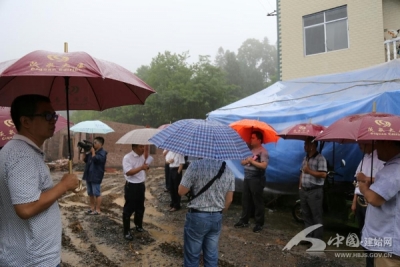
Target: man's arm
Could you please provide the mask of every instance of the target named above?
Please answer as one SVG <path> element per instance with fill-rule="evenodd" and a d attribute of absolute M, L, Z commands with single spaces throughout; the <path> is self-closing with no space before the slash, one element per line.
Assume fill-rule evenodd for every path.
<path fill-rule="evenodd" d="M 302 168 L 304 169 L 302 169 L 304 173 L 309 174 L 317 178 L 322 178 L 322 179 L 326 178 L 327 174 L 326 172 L 322 171 L 313 170 L 309 167 L 308 162 L 307 162 L 305 166 Z"/>
<path fill-rule="evenodd" d="M 248 162 L 252 165 L 256 167 L 256 168 L 263 169 L 265 170 L 267 167 L 267 162 L 258 162 L 252 159 L 249 159 Z"/>
<path fill-rule="evenodd" d="M 103 150 L 99 151 L 98 153 L 94 153 L 94 156 L 92 152 L 92 159 L 93 163 L 98 164 L 105 164 L 106 162 L 106 152 Z M 94 150 L 93 147 L 92 149 Z"/>
<path fill-rule="evenodd" d="M 225 196 L 225 209 L 224 207 L 223 211 L 227 211 L 229 207 L 233 200 L 233 196 L 234 192 L 232 191 L 228 191 Z"/>
<path fill-rule="evenodd" d="M 129 170 L 129 171 L 125 173 L 127 176 L 131 176 L 136 174 L 143 170 L 148 170 L 149 168 L 147 164 L 143 164 L 143 165 L 136 168 L 133 168 Z"/>
<path fill-rule="evenodd" d="M 28 219 L 42 212 L 47 209 L 65 193 L 70 190 L 72 190 L 78 187 L 78 177 L 74 174 L 66 174 L 62 177 L 61 181 L 52 188 L 42 193 L 37 201 L 21 204 L 17 204 L 13 206 L 18 216 L 22 219 Z"/>
<path fill-rule="evenodd" d="M 367 200 L 367 202 L 375 207 L 379 207 L 385 203 L 386 201 L 384 198 L 369 188 L 371 184 L 369 181 L 363 182 L 359 181 L 359 188 L 361 192 Z"/>
<path fill-rule="evenodd" d="M 178 168 L 178 172 L 177 170 L 178 174 L 181 174 L 183 169 L 183 164 L 180 164 Z"/>
<path fill-rule="evenodd" d="M 183 196 L 187 194 L 190 190 L 190 189 L 180 184 L 178 188 L 178 194 L 181 196 Z"/>
<path fill-rule="evenodd" d="M 301 189 L 302 183 L 302 173 L 300 173 L 299 180 L 299 189 Z"/>

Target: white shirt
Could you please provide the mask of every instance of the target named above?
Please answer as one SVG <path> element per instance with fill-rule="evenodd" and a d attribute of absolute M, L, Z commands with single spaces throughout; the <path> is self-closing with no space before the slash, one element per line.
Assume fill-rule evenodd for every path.
<path fill-rule="evenodd" d="M 355 175 L 360 172 L 361 172 L 368 177 L 371 177 L 371 165 L 372 153 L 373 155 L 373 160 L 372 165 L 373 163 L 372 177 L 375 177 L 376 173 L 384 167 L 384 162 L 378 159 L 377 151 L 375 150 L 370 154 L 365 154 L 363 159 L 359 164 L 356 170 L 356 171 Z M 358 186 L 358 182 L 357 182 L 354 194 L 361 195 L 363 194 L 360 191 Z M 361 166 L 362 164 L 362 168 L 361 170 Z"/>
<path fill-rule="evenodd" d="M 172 164 L 171 162 L 169 165 L 170 168 L 174 168 L 179 167 L 180 164 L 185 164 L 185 162 L 184 155 L 180 154 L 170 151 L 169 151 L 166 156 L 166 161 L 168 162 L 172 159 L 174 160 Z"/>
<path fill-rule="evenodd" d="M 145 161 L 144 154 L 140 156 L 133 151 L 131 151 L 131 152 L 125 155 L 122 162 L 123 168 L 124 176 L 126 180 L 127 181 L 131 183 L 141 183 L 145 181 L 146 175 L 145 171 L 143 170 L 133 175 L 129 176 L 125 174 L 132 169 L 137 168 L 143 165 Z"/>

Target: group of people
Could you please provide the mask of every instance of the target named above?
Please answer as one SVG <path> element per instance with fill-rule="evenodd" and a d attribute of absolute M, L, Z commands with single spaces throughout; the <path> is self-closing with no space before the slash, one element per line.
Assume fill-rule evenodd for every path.
<path fill-rule="evenodd" d="M 357 168 L 355 176 L 357 181 L 351 208 L 357 219 L 361 235 L 361 244 L 366 251 L 366 267 L 377 267 L 400 266 L 400 225 L 397 221 L 400 215 L 400 180 L 397 176 L 400 172 L 400 141 L 379 140 L 372 142 L 359 143 L 360 148 L 364 155 Z M 323 185 L 328 172 L 326 159 L 318 151 L 318 142 L 309 137 L 304 144 L 306 155 L 302 163 L 299 185 L 299 192 L 305 228 L 318 224 L 323 224 Z M 322 239 L 323 235 L 323 227 L 319 227 L 310 233 L 307 237 Z"/>
<path fill-rule="evenodd" d="M 18 133 L 0 150 L 0 266 L 60 266 L 61 256 L 61 234 L 62 228 L 60 212 L 57 201 L 64 193 L 78 188 L 78 177 L 74 174 L 65 174 L 58 183 L 54 185 L 49 170 L 44 161 L 44 153 L 40 148 L 46 139 L 53 135 L 58 117 L 51 104 L 49 98 L 38 95 L 24 95 L 16 98 L 11 105 L 11 116 Z M 167 186 L 171 195 L 170 212 L 181 209 L 180 198 L 190 191 L 193 197 L 189 200 L 184 229 L 184 266 L 198 266 L 202 252 L 205 266 L 217 266 L 218 258 L 218 244 L 222 223 L 222 214 L 230 207 L 235 189 L 235 176 L 222 160 L 203 159 L 193 160 L 184 174 L 182 170 L 185 162 L 183 155 L 165 150 Z M 400 181 L 397 176 L 400 172 L 400 141 L 375 141 L 374 148 L 369 144 L 359 144 L 365 155 L 355 175 L 358 182 L 352 206 L 362 230 L 362 245 L 368 252 L 389 252 L 392 257 L 367 257 L 367 266 L 387 266 L 400 266 L 400 227 L 397 221 L 400 215 Z M 261 132 L 253 131 L 249 145 L 253 156 L 241 161 L 245 175 L 243 183 L 242 204 L 242 213 L 234 227 L 239 228 L 248 227 L 253 207 L 255 224 L 252 232 L 259 233 L 264 227 L 264 210 L 263 191 L 265 180 L 265 173 L 269 160 L 268 152 L 262 145 L 263 136 Z M 132 144 L 132 151 L 124 156 L 122 164 L 125 181 L 124 191 L 125 203 L 122 214 L 124 239 L 133 240 L 130 225 L 132 214 L 136 232 L 144 232 L 143 225 L 146 171 L 149 167 L 145 155 L 145 146 L 140 144 Z M 323 223 L 322 218 L 323 213 L 322 206 L 324 180 L 327 176 L 327 161 L 318 151 L 318 143 L 309 137 L 304 144 L 305 156 L 301 166 L 301 172 L 299 180 L 299 192 L 305 227 Z M 86 164 L 83 178 L 86 182 L 90 208 L 86 213 L 90 215 L 97 215 L 101 213 L 101 183 L 104 176 L 107 153 L 103 148 L 104 142 L 103 137 L 95 137 L 92 148 L 85 156 L 84 160 Z M 323 229 L 319 228 L 310 233 L 309 237 L 322 239 Z M 369 204 L 366 209 L 357 199 L 364 199 Z"/>

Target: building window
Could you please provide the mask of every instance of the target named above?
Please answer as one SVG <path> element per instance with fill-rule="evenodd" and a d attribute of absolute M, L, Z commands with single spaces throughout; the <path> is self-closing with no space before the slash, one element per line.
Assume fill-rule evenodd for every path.
<path fill-rule="evenodd" d="M 304 41 L 305 51 L 305 55 L 310 55 L 348 48 L 348 29 L 347 6 L 343 6 L 309 15 L 303 17 Z"/>

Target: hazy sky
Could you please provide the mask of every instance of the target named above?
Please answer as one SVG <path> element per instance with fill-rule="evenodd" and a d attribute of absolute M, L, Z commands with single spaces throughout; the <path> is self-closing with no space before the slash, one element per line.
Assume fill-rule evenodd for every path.
<path fill-rule="evenodd" d="M 64 42 L 68 42 L 70 51 L 84 51 L 95 57 L 119 64 L 132 71 L 143 65 L 149 65 L 151 61 L 159 52 L 170 51 L 174 53 L 181 53 L 188 50 L 191 57 L 190 62 L 196 62 L 199 55 L 210 55 L 213 61 L 219 47 L 236 52 L 243 42 L 250 37 L 260 40 L 267 36 L 271 44 L 275 44 L 277 39 L 276 32 L 276 16 L 271 17 L 265 16 L 277 8 L 274 0 L 117 0 L 0 0 L 0 62 L 21 57 L 34 50 L 46 50 L 56 52 L 63 52 Z"/>

